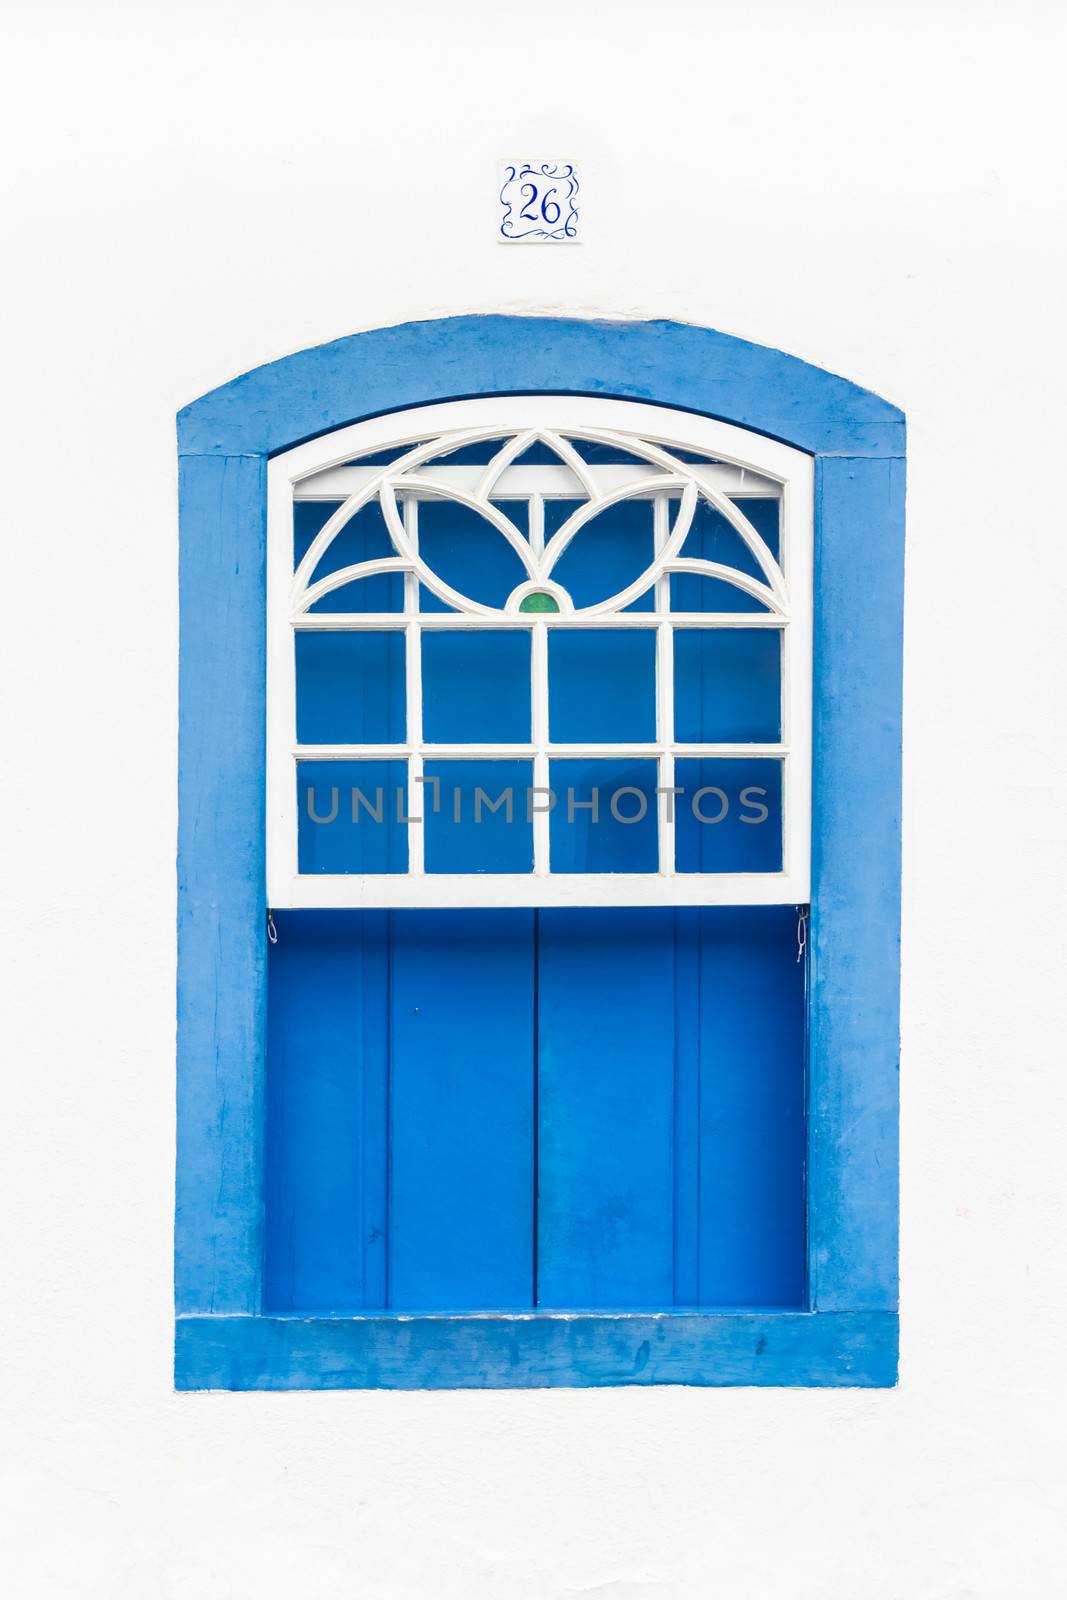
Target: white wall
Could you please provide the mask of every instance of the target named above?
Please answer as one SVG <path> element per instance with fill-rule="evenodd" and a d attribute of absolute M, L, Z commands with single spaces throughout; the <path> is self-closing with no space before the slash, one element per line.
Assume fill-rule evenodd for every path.
<path fill-rule="evenodd" d="M 254 1596 L 646 1600 L 889 1600 L 1053 1596 L 1063 1505 L 1064 1156 L 1064 369 L 1061 82 L 1064 60 L 1058 1 L 660 3 L 433 4 L 72 2 L 7 7 L 0 116 L 10 125 L 3 177 L 2 505 L 7 854 L 0 933 L 13 1020 L 2 1059 L 3 1381 L 10 1418 L 0 1451 L 8 1592 L 19 1600 L 236 1600 Z M 786 349 L 871 387 L 906 408 L 912 429 L 908 582 L 902 1386 L 895 1392 L 621 1391 L 180 1396 L 170 1392 L 176 590 L 174 411 L 248 366 L 355 329 L 473 308 L 687 318 Z M 588 239 L 580 249 L 508 249 L 493 242 L 494 162 L 515 152 L 581 160 Z"/>

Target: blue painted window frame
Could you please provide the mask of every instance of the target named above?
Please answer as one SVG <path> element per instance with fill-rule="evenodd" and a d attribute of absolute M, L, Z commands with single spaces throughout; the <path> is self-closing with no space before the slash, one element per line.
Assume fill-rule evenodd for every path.
<path fill-rule="evenodd" d="M 712 1385 L 892 1386 L 897 1372 L 899 853 L 905 422 L 899 410 L 868 391 L 775 350 L 690 325 L 471 315 L 360 333 L 259 367 L 195 401 L 179 414 L 181 632 L 178 883 L 178 1103 L 175 1248 L 176 1386 L 181 1389 L 517 1387 L 681 1383 Z M 594 394 L 675 406 L 756 430 L 815 457 L 814 794 L 809 1026 L 808 1309 L 802 1312 L 458 1315 L 267 1315 L 262 1311 L 266 919 L 264 861 L 266 471 L 268 458 L 312 437 L 381 413 L 467 396 L 529 392 Z"/>

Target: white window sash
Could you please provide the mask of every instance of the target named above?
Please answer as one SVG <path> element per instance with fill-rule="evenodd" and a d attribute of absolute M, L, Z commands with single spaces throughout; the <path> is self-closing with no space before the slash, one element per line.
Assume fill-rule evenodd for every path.
<path fill-rule="evenodd" d="M 270 906 L 334 908 L 608 906 L 806 903 L 810 896 L 813 459 L 780 443 L 712 419 L 633 402 L 567 396 L 518 396 L 449 402 L 373 419 L 310 441 L 271 460 L 268 470 L 267 618 L 267 895 Z M 688 465 L 686 470 L 723 495 L 781 500 L 779 563 L 789 604 L 784 612 L 668 613 L 670 577 L 663 573 L 654 581 L 656 611 L 639 613 L 417 613 L 420 577 L 411 570 L 404 573 L 404 611 L 386 614 L 293 612 L 293 506 L 297 500 L 338 500 L 367 484 L 381 469 L 345 465 L 352 456 L 464 429 L 520 434 L 528 429 L 580 434 L 583 429 L 630 434 L 645 442 L 715 455 L 717 466 Z M 689 757 L 765 756 L 782 759 L 782 871 L 774 873 L 678 873 L 673 870 L 674 827 L 659 805 L 659 871 L 652 873 L 552 873 L 549 869 L 549 817 L 534 813 L 534 871 L 527 874 L 433 874 L 423 872 L 423 825 L 408 826 L 409 871 L 402 875 L 299 875 L 296 759 L 343 760 L 394 757 L 408 759 L 408 815 L 422 815 L 422 762 L 439 757 L 518 757 L 532 760 L 534 785 L 547 786 L 549 761 L 558 756 L 606 756 L 645 756 L 657 760 L 659 787 L 671 786 L 675 761 Z M 530 744 L 428 746 L 421 741 L 421 633 L 458 628 L 525 628 L 532 637 L 532 738 Z M 548 741 L 546 659 L 549 630 L 574 627 L 647 628 L 657 633 L 656 740 L 651 744 L 562 746 Z M 300 746 L 296 743 L 295 631 L 384 630 L 405 631 L 408 737 L 399 745 Z M 681 745 L 672 737 L 673 630 L 678 627 L 778 628 L 782 631 L 781 740 L 774 744 Z M 492 489 L 493 499 L 581 498 L 586 491 L 572 468 L 503 465 Z M 464 495 L 476 493 L 486 469 L 430 462 L 412 474 Z M 600 494 L 627 491 L 650 470 L 621 464 L 586 468 Z M 418 489 L 404 479 L 404 535 L 416 546 Z M 668 534 L 668 495 L 651 491 L 657 554 Z"/>

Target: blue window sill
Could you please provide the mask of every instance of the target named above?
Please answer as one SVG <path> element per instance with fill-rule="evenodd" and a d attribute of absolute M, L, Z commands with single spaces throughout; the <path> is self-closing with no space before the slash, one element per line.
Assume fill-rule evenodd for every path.
<path fill-rule="evenodd" d="M 391 1313 L 366 1316 L 182 1316 L 177 1321 L 175 1383 L 177 1390 L 413 1389 L 581 1387 L 678 1384 L 708 1386 L 891 1387 L 897 1382 L 898 1318 L 892 1311 L 708 1313 L 411 1315 Z"/>

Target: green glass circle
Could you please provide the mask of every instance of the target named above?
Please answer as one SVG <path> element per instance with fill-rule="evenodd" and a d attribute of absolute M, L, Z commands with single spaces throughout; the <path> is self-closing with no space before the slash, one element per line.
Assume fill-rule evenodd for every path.
<path fill-rule="evenodd" d="M 554 596 L 548 593 L 535 591 L 524 596 L 520 603 L 519 610 L 525 613 L 556 613 L 560 612 L 560 606 Z"/>

